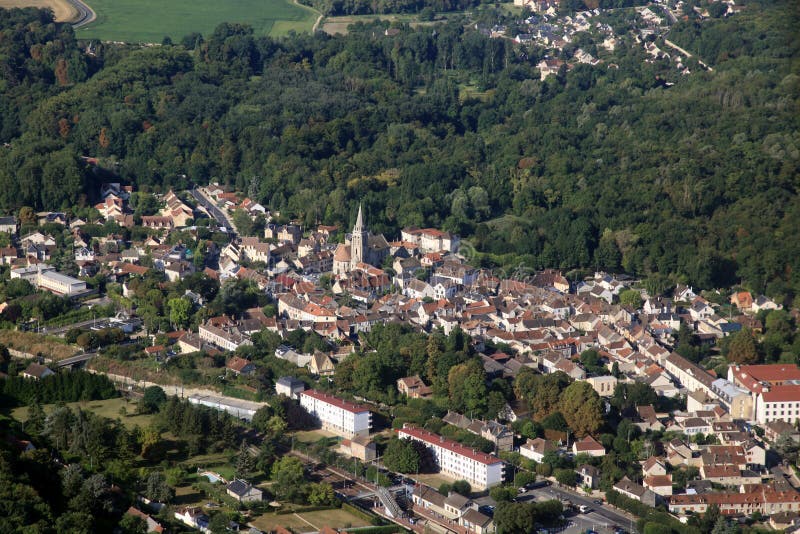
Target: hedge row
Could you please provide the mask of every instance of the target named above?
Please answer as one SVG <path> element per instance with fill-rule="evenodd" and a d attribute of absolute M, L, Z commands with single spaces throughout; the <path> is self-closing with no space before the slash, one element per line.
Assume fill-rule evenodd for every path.
<path fill-rule="evenodd" d="M 383 522 L 382 518 L 375 514 L 367 511 L 361 508 L 355 506 L 349 503 L 342 503 L 341 508 L 364 520 L 369 522 L 375 526 L 380 526 Z"/>

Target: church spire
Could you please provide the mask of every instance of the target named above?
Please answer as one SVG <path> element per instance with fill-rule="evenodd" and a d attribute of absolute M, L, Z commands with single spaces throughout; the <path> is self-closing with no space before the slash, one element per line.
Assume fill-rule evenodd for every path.
<path fill-rule="evenodd" d="M 359 209 L 355 225 L 352 232 L 350 241 L 351 257 L 351 270 L 360 263 L 367 261 L 367 256 L 368 234 L 364 227 L 362 208 L 360 203 L 359 205 Z"/>
<path fill-rule="evenodd" d="M 353 232 L 354 233 L 362 232 L 363 230 L 363 222 L 362 207 L 360 203 L 357 217 Z"/>

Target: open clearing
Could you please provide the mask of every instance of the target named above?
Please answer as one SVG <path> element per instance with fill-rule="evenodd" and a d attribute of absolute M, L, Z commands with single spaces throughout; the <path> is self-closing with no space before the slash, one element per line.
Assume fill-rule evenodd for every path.
<path fill-rule="evenodd" d="M 49 9 L 53 11 L 56 21 L 61 22 L 68 22 L 73 20 L 78 15 L 77 11 L 70 3 L 65 0 L 0 0 L 0 8 L 14 8 L 33 7 L 41 9 Z"/>
<path fill-rule="evenodd" d="M 348 31 L 348 26 L 359 22 L 370 23 L 376 20 L 394 22 L 407 23 L 413 28 L 422 26 L 433 25 L 448 18 L 455 17 L 462 14 L 461 12 L 446 12 L 437 15 L 436 20 L 430 21 L 420 21 L 417 14 L 379 14 L 357 15 L 350 15 L 326 17 L 322 20 L 321 26 L 321 30 L 330 35 L 337 35 L 335 34 L 347 35 Z"/>
<path fill-rule="evenodd" d="M 119 418 L 125 427 L 129 429 L 138 426 L 144 428 L 148 427 L 153 419 L 153 415 L 136 415 L 136 404 L 133 402 L 128 402 L 123 398 L 113 398 L 113 399 L 94 401 L 83 401 L 68 403 L 67 406 L 73 409 L 79 408 L 85 411 L 90 411 L 100 416 L 111 419 L 115 419 Z M 15 419 L 22 422 L 27 421 L 28 413 L 28 407 L 20 407 L 12 410 L 10 415 Z M 55 408 L 55 404 L 43 405 L 43 409 L 47 415 Z M 120 408 L 125 407 L 127 413 L 124 417 L 120 415 Z"/>
<path fill-rule="evenodd" d="M 316 530 L 311 527 L 309 523 L 318 527 L 327 526 L 337 529 L 370 526 L 366 521 L 342 509 L 322 510 L 310 512 L 302 512 L 298 514 L 286 514 L 281 515 L 271 514 L 265 514 L 255 519 L 251 523 L 261 530 L 269 531 L 278 526 L 292 529 L 298 532 L 308 532 Z M 300 515 L 301 519 L 296 516 Z"/>
<path fill-rule="evenodd" d="M 313 9 L 298 5 L 288 0 L 172 0 L 168 2 L 157 0 L 89 0 L 89 4 L 98 17 L 95 21 L 76 31 L 79 38 L 138 43 L 161 43 L 165 35 L 177 42 L 190 33 L 197 32 L 209 37 L 218 24 L 224 22 L 249 24 L 257 35 L 283 36 L 291 32 L 310 32 L 319 14 Z"/>

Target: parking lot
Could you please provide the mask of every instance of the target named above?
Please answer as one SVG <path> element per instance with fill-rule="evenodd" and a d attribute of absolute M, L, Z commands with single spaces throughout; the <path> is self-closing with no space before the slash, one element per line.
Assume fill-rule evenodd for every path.
<path fill-rule="evenodd" d="M 584 497 L 561 489 L 554 486 L 548 486 L 541 488 L 533 489 L 520 494 L 516 500 L 520 502 L 527 502 L 557 499 L 564 501 L 569 501 L 576 507 L 584 506 L 589 509 L 586 513 L 582 513 L 575 509 L 564 514 L 567 522 L 567 527 L 558 531 L 573 534 L 590 530 L 603 534 L 611 534 L 615 531 L 635 532 L 635 523 L 628 517 L 604 504 L 589 497 Z"/>

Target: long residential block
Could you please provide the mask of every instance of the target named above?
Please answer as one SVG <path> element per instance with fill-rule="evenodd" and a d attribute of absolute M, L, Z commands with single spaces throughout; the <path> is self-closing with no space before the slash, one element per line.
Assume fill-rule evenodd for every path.
<path fill-rule="evenodd" d="M 398 430 L 398 436 L 402 439 L 410 439 L 424 443 L 431 450 L 441 473 L 459 480 L 466 480 L 474 489 L 484 489 L 503 483 L 504 462 L 497 457 L 463 445 L 434 433 L 406 424 L 402 429 Z"/>
<path fill-rule="evenodd" d="M 322 428 L 350 439 L 357 436 L 368 437 L 372 423 L 370 410 L 365 407 L 340 399 L 332 395 L 311 389 L 300 393 L 300 404 L 312 415 L 320 421 Z"/>

